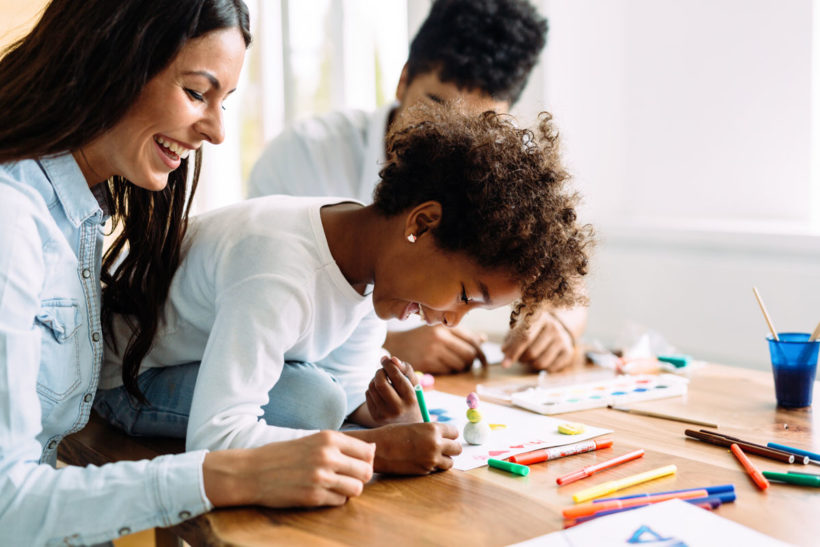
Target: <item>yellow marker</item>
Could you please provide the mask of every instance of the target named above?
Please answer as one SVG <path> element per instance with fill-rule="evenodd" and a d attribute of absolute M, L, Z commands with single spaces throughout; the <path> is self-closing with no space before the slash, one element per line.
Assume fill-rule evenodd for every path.
<path fill-rule="evenodd" d="M 578 423 L 563 423 L 558 426 L 558 432 L 562 434 L 570 435 L 574 435 L 582 433 L 585 431 L 585 425 Z"/>
<path fill-rule="evenodd" d="M 618 490 L 668 475 L 675 474 L 677 469 L 675 464 L 662 467 L 649 471 L 624 478 L 605 482 L 600 484 L 578 492 L 573 495 L 573 502 L 579 503 L 610 494 Z"/>

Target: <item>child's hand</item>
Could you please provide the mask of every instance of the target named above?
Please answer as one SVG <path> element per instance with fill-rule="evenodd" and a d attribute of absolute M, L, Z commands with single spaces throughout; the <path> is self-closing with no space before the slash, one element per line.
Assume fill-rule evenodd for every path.
<path fill-rule="evenodd" d="M 453 462 L 452 457 L 461 453 L 463 446 L 457 441 L 458 431 L 453 425 L 438 423 L 391 424 L 371 430 L 350 431 L 349 434 L 370 442 L 376 442 L 376 450 L 373 471 L 381 473 L 408 474 L 427 474 L 434 471 L 451 469 Z"/>
<path fill-rule="evenodd" d="M 383 425 L 391 423 L 410 423 L 422 421 L 414 389 L 417 379 L 412 366 L 394 357 L 385 357 L 381 361 L 382 369 L 378 371 L 370 383 L 366 392 L 366 406 L 372 420 L 372 425 Z"/>

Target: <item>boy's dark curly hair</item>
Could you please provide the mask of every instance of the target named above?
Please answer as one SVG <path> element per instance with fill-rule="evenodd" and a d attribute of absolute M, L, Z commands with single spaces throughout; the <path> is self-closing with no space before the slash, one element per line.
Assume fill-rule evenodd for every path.
<path fill-rule="evenodd" d="M 479 89 L 496 99 L 514 104 L 520 96 L 530 72 L 545 44 L 548 24 L 526 0 L 437 0 L 412 42 L 407 63 L 408 84 L 418 75 L 436 71 L 441 81 L 455 83 L 459 89 Z"/>
<path fill-rule="evenodd" d="M 508 272 L 521 283 L 522 299 L 514 308 L 510 322 L 514 326 L 522 310 L 526 321 L 543 301 L 562 308 L 586 302 L 580 280 L 587 273 L 589 252 L 593 241 L 592 227 L 577 224 L 575 207 L 579 199 L 577 193 L 564 188 L 569 176 L 560 163 L 557 134 L 549 113 L 541 113 L 536 131 L 518 128 L 511 117 L 490 112 L 472 116 L 451 108 L 424 106 L 408 110 L 408 123 L 387 136 L 388 162 L 380 173 L 381 181 L 374 191 L 374 206 L 377 211 L 388 217 L 403 213 L 424 202 L 435 201 L 441 204 L 443 217 L 431 233 L 441 250 L 466 254 L 487 270 Z"/>

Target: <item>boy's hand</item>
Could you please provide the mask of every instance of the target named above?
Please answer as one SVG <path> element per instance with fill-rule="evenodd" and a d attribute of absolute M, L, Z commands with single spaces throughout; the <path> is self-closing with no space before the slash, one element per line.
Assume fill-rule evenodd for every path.
<path fill-rule="evenodd" d="M 452 457 L 462 453 L 462 445 L 457 441 L 458 431 L 452 424 L 432 423 L 399 424 L 389 425 L 370 430 L 349 431 L 348 434 L 376 444 L 374 471 L 381 473 L 408 474 L 427 474 L 437 470 L 446 470 L 451 468 L 453 464 Z"/>
<path fill-rule="evenodd" d="M 382 368 L 374 376 L 370 383 L 366 392 L 366 406 L 372 420 L 372 425 L 383 425 L 391 423 L 410 423 L 422 421 L 414 389 L 417 379 L 412 366 L 394 357 L 385 357 L 381 361 Z"/>
<path fill-rule="evenodd" d="M 420 327 L 406 331 L 388 331 L 384 346 L 391 354 L 413 364 L 415 369 L 426 373 L 439 374 L 461 372 L 469 369 L 476 358 L 485 363 L 486 359 L 480 345 L 486 341 L 486 337 L 458 327 L 446 327 L 442 325 Z"/>

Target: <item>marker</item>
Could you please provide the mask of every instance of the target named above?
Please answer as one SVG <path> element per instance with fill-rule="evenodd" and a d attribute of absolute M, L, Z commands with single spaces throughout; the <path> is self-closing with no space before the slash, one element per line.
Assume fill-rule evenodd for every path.
<path fill-rule="evenodd" d="M 794 473 L 782 473 L 766 471 L 763 471 L 763 475 L 768 478 L 777 481 L 792 484 L 804 486 L 820 487 L 820 477 L 816 476 Z"/>
<path fill-rule="evenodd" d="M 579 524 L 599 517 L 640 508 L 650 505 L 648 502 L 643 504 L 617 509 L 608 510 L 585 516 L 581 516 L 566 524 L 565 528 Z M 711 510 L 715 509 L 724 503 L 719 497 L 708 496 L 707 497 L 688 499 L 681 499 L 687 503 L 698 506 L 705 509 Z M 735 501 L 733 499 L 729 501 Z"/>
<path fill-rule="evenodd" d="M 612 439 L 605 439 L 601 440 L 588 440 L 557 447 L 537 450 L 508 457 L 510 462 L 526 465 L 547 461 L 567 456 L 611 447 L 613 443 Z"/>
<path fill-rule="evenodd" d="M 596 464 L 585 467 L 581 469 L 557 478 L 556 481 L 558 485 L 564 485 L 590 476 L 596 472 L 642 457 L 645 453 L 644 449 L 639 449 L 615 458 Z"/>
<path fill-rule="evenodd" d="M 737 444 L 733 443 L 730 447 L 730 449 L 748 473 L 759 489 L 764 490 L 769 487 L 769 482 L 754 465 Z"/>
<path fill-rule="evenodd" d="M 665 476 L 676 473 L 677 467 L 673 464 L 654 469 L 649 471 L 624 478 L 606 482 L 579 492 L 573 495 L 573 499 L 576 503 L 580 503 L 595 498 L 607 495 L 618 490 Z"/>
<path fill-rule="evenodd" d="M 788 461 L 789 456 L 793 456 L 793 460 L 787 463 L 797 463 L 808 464 L 810 460 L 808 456 L 803 456 L 790 452 L 755 443 L 748 441 L 722 433 L 714 432 L 701 428 L 701 432 L 721 437 L 731 442 L 737 443 L 745 452 L 752 453 L 768 457 L 767 453 L 760 452 L 760 450 L 772 452 L 782 457 L 781 461 Z"/>
<path fill-rule="evenodd" d="M 593 503 L 599 503 L 605 501 L 630 499 L 662 494 L 670 494 L 687 492 L 699 490 L 706 490 L 710 496 L 716 495 L 729 492 L 734 493 L 734 484 L 727 484 L 725 485 L 721 485 L 706 487 L 701 487 L 652 493 L 646 493 L 636 494 L 628 496 L 604 498 L 593 500 Z"/>
<path fill-rule="evenodd" d="M 511 473 L 523 476 L 527 476 L 530 471 L 529 467 L 515 463 L 497 459 L 489 458 L 487 462 L 489 466 L 495 468 L 507 471 Z"/>
<path fill-rule="evenodd" d="M 707 490 L 697 490 L 688 492 L 673 494 L 662 494 L 651 496 L 644 498 L 636 498 L 628 500 L 615 500 L 607 502 L 595 503 L 584 503 L 568 507 L 562 510 L 563 518 L 577 518 L 582 516 L 586 516 L 614 509 L 657 503 L 672 499 L 687 499 L 704 498 L 708 496 Z"/>
<path fill-rule="evenodd" d="M 811 476 L 820 477 L 820 474 L 815 473 L 801 472 L 789 471 L 786 473 L 791 474 L 795 474 L 800 475 Z"/>
<path fill-rule="evenodd" d="M 431 420 L 430 415 L 427 408 L 424 396 L 422 386 L 417 384 L 414 388 L 420 411 L 424 422 L 430 422 Z"/>
<path fill-rule="evenodd" d="M 814 453 L 809 451 L 771 442 L 767 443 L 768 447 L 791 453 L 801 456 L 808 457 L 812 463 L 820 463 L 820 454 Z"/>
<path fill-rule="evenodd" d="M 724 435 L 703 430 L 698 432 L 687 428 L 684 435 L 715 445 L 729 447 L 733 444 L 738 444 L 744 451 L 772 459 L 786 463 L 794 463 L 795 459 L 795 455 L 767 447 L 750 443 L 740 441 L 736 438 L 730 438 Z"/>

